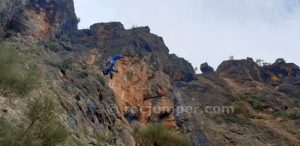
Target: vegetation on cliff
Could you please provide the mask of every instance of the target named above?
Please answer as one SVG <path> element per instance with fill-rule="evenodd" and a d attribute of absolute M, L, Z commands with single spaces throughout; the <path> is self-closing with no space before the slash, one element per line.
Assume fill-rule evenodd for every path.
<path fill-rule="evenodd" d="M 29 67 L 25 68 L 24 66 L 21 66 L 22 61 L 24 61 L 24 59 L 16 50 L 12 48 L 8 48 L 4 45 L 0 45 L 0 86 L 3 88 L 9 89 L 14 91 L 15 92 L 23 95 L 26 94 L 31 91 L 35 87 L 36 87 L 38 80 L 37 70 L 36 66 L 32 65 L 32 64 L 27 66 Z"/>
<path fill-rule="evenodd" d="M 41 146 L 39 145 L 48 146 L 54 146 L 65 141 L 69 137 L 69 133 L 63 125 L 59 123 L 59 118 L 55 109 L 55 103 L 48 97 L 42 97 L 40 98 L 36 98 L 29 102 L 25 113 L 23 118 L 19 119 L 13 119 L 9 120 L 2 117 L 0 119 L 0 145 L 7 146 Z"/>
<path fill-rule="evenodd" d="M 158 123 L 151 123 L 145 128 L 141 128 L 135 127 L 134 130 L 134 135 L 136 140 L 139 145 L 144 146 L 148 146 L 152 145 L 157 146 L 191 146 L 191 143 L 188 137 L 183 136 L 174 129 L 167 128 L 162 125 Z"/>

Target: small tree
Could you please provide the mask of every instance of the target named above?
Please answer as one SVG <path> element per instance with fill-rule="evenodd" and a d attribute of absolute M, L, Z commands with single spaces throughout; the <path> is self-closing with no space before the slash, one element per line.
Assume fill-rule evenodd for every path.
<path fill-rule="evenodd" d="M 77 17 L 77 23 L 80 23 L 81 22 L 81 18 L 79 17 Z"/>
<path fill-rule="evenodd" d="M 55 104 L 53 100 L 51 98 L 47 97 L 43 97 L 39 99 L 36 98 L 28 104 L 28 110 L 25 114 L 30 123 L 28 127 L 24 132 L 24 137 L 21 137 L 25 143 L 30 143 L 34 140 L 38 141 L 42 145 L 55 145 L 62 142 L 66 140 L 69 134 L 68 133 L 64 127 L 64 126 L 60 124 L 58 115 L 56 114 L 55 109 Z"/>
<path fill-rule="evenodd" d="M 198 72 L 198 68 L 196 67 L 194 69 L 196 74 Z"/>
<path fill-rule="evenodd" d="M 263 64 L 263 67 L 270 66 L 272 64 L 265 62 L 261 63 Z"/>
<path fill-rule="evenodd" d="M 234 60 L 234 56 L 229 56 L 229 60 Z"/>
<path fill-rule="evenodd" d="M 55 103 L 48 97 L 44 97 L 37 99 L 37 98 L 32 101 L 30 101 L 27 107 L 27 111 L 25 113 L 25 118 L 20 121 L 13 120 L 13 123 L 4 118 L 0 118 L 0 145 L 2 144 L 6 146 L 32 146 L 37 145 L 50 146 L 54 146 L 65 141 L 68 138 L 69 134 L 65 127 L 61 124 L 60 124 L 58 116 L 55 110 Z"/>

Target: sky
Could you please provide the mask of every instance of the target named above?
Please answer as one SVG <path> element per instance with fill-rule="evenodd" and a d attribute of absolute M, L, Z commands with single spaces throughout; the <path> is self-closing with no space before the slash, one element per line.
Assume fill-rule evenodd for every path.
<path fill-rule="evenodd" d="M 149 26 L 152 33 L 162 36 L 171 53 L 175 53 L 177 56 L 182 57 L 192 63 L 194 67 L 199 67 L 202 63 L 207 62 L 216 69 L 221 62 L 229 59 L 229 56 L 234 56 L 234 59 L 242 59 L 247 57 L 251 57 L 255 60 L 262 59 L 270 63 L 274 62 L 278 58 L 284 58 L 288 62 L 293 62 L 300 66 L 300 0 L 87 0 L 74 0 L 76 13 L 80 19 L 79 28 L 87 28 L 91 25 L 98 22 L 108 22 L 115 21 L 122 22 L 127 30 L 133 26 Z"/>

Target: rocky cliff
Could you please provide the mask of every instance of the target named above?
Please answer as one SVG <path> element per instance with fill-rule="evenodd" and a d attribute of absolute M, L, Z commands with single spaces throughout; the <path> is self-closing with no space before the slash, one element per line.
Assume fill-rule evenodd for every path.
<path fill-rule="evenodd" d="M 211 73 L 208 77 L 206 74 L 198 75 L 198 80 L 189 83 L 179 82 L 176 86 L 180 95 L 186 95 L 181 100 L 183 104 L 190 105 L 196 108 L 201 107 L 201 112 L 197 112 L 191 115 L 186 115 L 191 119 L 186 122 L 182 122 L 183 127 L 197 129 L 193 125 L 198 125 L 203 131 L 212 145 L 299 145 L 300 140 L 298 135 L 299 129 L 297 125 L 299 124 L 299 86 L 297 83 L 299 76 L 299 67 L 292 63 L 287 63 L 281 59 L 272 64 L 268 65 L 260 66 L 254 62 L 251 58 L 240 60 L 232 60 L 224 61 L 218 68 L 215 74 Z M 234 107 L 234 114 L 230 113 L 230 107 Z M 196 120 L 196 124 L 193 119 L 193 116 Z"/>
<path fill-rule="evenodd" d="M 76 31 L 78 22 L 77 18 L 75 14 L 73 2 L 71 2 L 68 0 L 59 0 L 61 1 L 53 0 L 5 0 L 1 2 L 0 9 L 1 13 L 0 16 L 1 20 L 0 27 L 0 35 L 8 37 L 11 35 L 15 35 L 18 33 L 25 35 L 31 36 L 38 39 L 50 39 L 65 38 L 71 33 Z"/>
<path fill-rule="evenodd" d="M 0 21 L 1 51 L 16 54 L 0 56 L 10 58 L 16 56 L 22 60 L 0 59 L 0 71 L 0 78 L 6 81 L 0 81 L 0 115 L 6 119 L 22 119 L 27 112 L 26 108 L 32 99 L 40 99 L 45 96 L 50 97 L 54 101 L 60 121 L 71 134 L 64 145 L 121 145 L 132 146 L 137 144 L 131 125 L 139 125 L 145 128 L 149 123 L 158 122 L 183 134 L 188 135 L 194 145 L 299 145 L 299 119 L 300 71 L 297 65 L 280 60 L 270 65 L 260 66 L 251 59 L 224 61 L 216 71 L 206 63 L 200 66 L 204 75 L 196 75 L 191 64 L 184 59 L 170 53 L 162 37 L 152 34 L 149 27 L 141 27 L 126 29 L 120 22 L 101 23 L 93 24 L 89 29 L 77 30 L 78 21 L 74 11 L 73 1 L 63 0 L 4 0 L 0 5 Z M 113 80 L 105 76 L 101 72 L 109 58 L 122 53 L 125 57 L 117 63 L 118 73 L 114 74 Z M 8 83 L 5 78 L 10 77 L 11 72 L 22 72 L 22 82 L 17 82 L 12 76 Z M 34 77 L 27 75 L 27 72 L 31 73 L 33 64 L 38 80 L 35 86 L 30 86 Z M 11 62 L 14 67 L 7 68 L 4 64 Z M 226 113 L 222 112 L 231 108 L 235 108 L 233 112 Z M 15 83 L 23 83 L 21 87 Z M 7 75 L 2 78 L 1 74 Z"/>
<path fill-rule="evenodd" d="M 0 114 L 8 119 L 21 118 L 25 111 L 27 100 L 41 96 L 49 96 L 53 100 L 58 103 L 56 107 L 60 112 L 61 121 L 72 134 L 71 141 L 79 142 L 83 144 L 96 145 L 104 143 L 135 145 L 135 141 L 132 136 L 132 130 L 129 125 L 133 122 L 138 122 L 146 126 L 149 122 L 161 122 L 166 126 L 177 127 L 176 121 L 173 111 L 169 108 L 156 112 L 152 112 L 153 106 L 163 106 L 170 107 L 174 106 L 172 95 L 172 84 L 176 81 L 190 81 L 196 79 L 192 66 L 185 60 L 174 55 L 170 55 L 168 49 L 164 44 L 163 39 L 151 33 L 149 27 L 140 27 L 127 30 L 118 22 L 93 24 L 88 30 L 77 30 L 77 18 L 74 12 L 73 3 L 69 1 L 47 0 L 27 0 L 22 1 L 6 1 L 1 4 L 1 33 L 2 39 L 1 50 L 12 50 L 25 58 L 20 65 L 24 69 L 31 64 L 37 66 L 39 82 L 37 87 L 27 95 L 14 94 L 15 91 L 5 87 L 5 82 L 1 94 L 1 108 L 4 112 Z M 109 58 L 118 54 L 122 54 L 126 57 L 117 64 L 119 72 L 112 80 L 103 76 L 101 71 Z M 103 136 L 110 136 L 99 142 L 98 135 Z"/>

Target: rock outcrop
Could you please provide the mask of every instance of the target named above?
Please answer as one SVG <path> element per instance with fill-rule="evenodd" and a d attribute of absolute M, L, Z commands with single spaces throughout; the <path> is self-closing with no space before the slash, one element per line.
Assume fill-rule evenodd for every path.
<path fill-rule="evenodd" d="M 220 76 L 226 76 L 234 78 L 240 81 L 249 80 L 262 81 L 262 73 L 260 67 L 254 62 L 252 58 L 248 58 L 244 60 L 232 60 L 224 61 L 217 69 L 216 73 Z"/>
<path fill-rule="evenodd" d="M 250 58 L 244 60 L 231 60 L 223 62 L 218 68 L 217 73 L 220 78 L 226 78 L 226 79 L 230 78 L 238 82 L 247 83 L 244 81 L 257 81 L 261 83 L 269 85 L 282 92 L 293 97 L 298 98 L 300 91 L 299 89 L 300 71 L 299 67 L 293 63 L 287 63 L 282 59 L 277 59 L 274 63 L 269 65 L 259 66 Z"/>
<path fill-rule="evenodd" d="M 4 0 L 1 4 L 0 9 L 1 13 L 0 15 L 1 19 L 0 28 L 0 35 L 8 37 L 17 33 L 24 35 L 30 36 L 34 38 L 47 40 L 52 39 L 64 39 L 68 37 L 72 33 L 77 32 L 77 25 L 78 21 L 74 9 L 74 4 L 68 0 L 59 0 L 61 1 L 53 0 Z"/>
<path fill-rule="evenodd" d="M 218 68 L 215 76 L 211 77 L 204 73 L 198 76 L 198 80 L 187 83 L 183 82 L 178 82 L 174 87 L 176 92 L 177 98 L 176 104 L 190 106 L 197 109 L 198 112 L 181 112 L 177 118 L 180 127 L 191 133 L 191 137 L 195 145 L 206 145 L 205 140 L 199 140 L 206 136 L 212 145 L 263 145 L 267 144 L 272 145 L 298 145 L 300 142 L 298 136 L 292 133 L 300 131 L 296 124 L 299 119 L 300 110 L 299 99 L 300 92 L 299 83 L 299 67 L 292 63 L 287 63 L 282 59 L 278 59 L 274 64 L 262 66 L 258 66 L 250 57 L 249 59 L 224 61 Z M 272 141 L 276 137 L 279 141 Z M 293 129 L 291 132 L 286 129 Z M 255 138 L 249 135 L 256 135 Z M 208 65 L 203 65 L 206 69 Z M 235 112 L 230 113 L 231 109 Z M 201 127 L 201 130 L 196 129 Z"/>
<path fill-rule="evenodd" d="M 280 91 L 289 95 L 293 97 L 299 98 L 300 92 L 299 86 L 300 84 L 300 71 L 299 66 L 293 63 L 287 63 L 282 59 L 277 59 L 274 63 L 268 66 L 263 67 L 262 69 L 264 73 L 264 75 L 263 77 L 267 83 L 268 82 L 271 85 L 276 88 Z"/>
<path fill-rule="evenodd" d="M 277 60 L 276 62 L 271 65 L 267 66 L 266 66 L 263 68 L 265 72 L 265 77 L 264 75 L 265 80 L 280 80 L 286 78 L 294 78 L 300 76 L 300 70 L 298 66 L 296 64 L 292 63 L 287 63 L 283 60 Z"/>
<path fill-rule="evenodd" d="M 0 35 L 1 39 L 5 34 L 6 29 L 6 25 L 14 18 L 13 15 L 20 11 L 20 9 L 24 7 L 25 3 L 25 0 L 2 0 L 0 6 L 0 21 L 1 19 L 0 26 Z"/>
<path fill-rule="evenodd" d="M 200 69 L 204 75 L 209 75 L 207 76 L 214 75 L 215 72 L 213 68 L 212 67 L 207 64 L 209 63 L 203 63 L 202 65 L 201 63 Z"/>
<path fill-rule="evenodd" d="M 126 30 L 120 22 L 112 22 L 110 23 L 100 23 L 92 25 L 89 30 L 84 30 L 84 32 L 80 32 L 78 35 L 79 42 L 86 42 L 86 45 L 91 47 L 98 48 L 98 50 L 106 59 L 117 54 L 122 54 L 127 56 L 117 64 L 118 71 L 119 71 L 109 83 L 110 86 L 114 91 L 117 97 L 117 102 L 122 112 L 129 121 L 138 121 L 144 124 L 151 122 L 161 122 L 168 126 L 176 127 L 176 121 L 174 116 L 174 112 L 170 110 L 174 105 L 172 95 L 172 82 L 177 81 L 190 81 L 195 80 L 195 74 L 192 66 L 187 61 L 172 54 L 170 55 L 168 49 L 163 42 L 162 38 L 150 33 L 149 27 L 139 27 Z M 153 111 L 156 106 L 167 107 L 161 110 Z"/>

